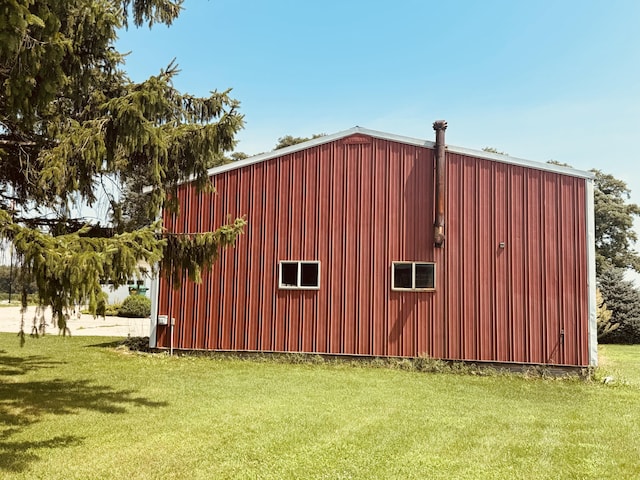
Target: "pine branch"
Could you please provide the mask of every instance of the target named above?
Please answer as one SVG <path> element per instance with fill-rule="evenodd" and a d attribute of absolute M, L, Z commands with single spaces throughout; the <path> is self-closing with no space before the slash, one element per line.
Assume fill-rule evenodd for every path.
<path fill-rule="evenodd" d="M 36 142 L 32 141 L 10 140 L 11 139 L 0 139 L 0 146 L 12 146 L 19 147 L 32 146 L 36 146 L 37 144 Z"/>

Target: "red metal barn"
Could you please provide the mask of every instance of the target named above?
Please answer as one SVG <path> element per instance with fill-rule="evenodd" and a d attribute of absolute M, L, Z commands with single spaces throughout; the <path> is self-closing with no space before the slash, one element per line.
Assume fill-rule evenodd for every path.
<path fill-rule="evenodd" d="M 219 259 L 198 285 L 186 280 L 180 290 L 172 290 L 165 279 L 155 281 L 150 345 L 156 348 L 276 352 L 310 352 L 331 354 L 414 357 L 425 355 L 439 359 L 577 366 L 597 364 L 596 342 L 593 193 L 592 174 L 562 167 L 444 145 L 445 122 L 436 122 L 436 143 L 357 128 L 212 169 L 210 173 L 218 193 L 199 193 L 189 182 L 179 187 L 180 215 L 163 217 L 166 228 L 177 233 L 211 231 L 229 217 L 246 216 L 248 224 L 236 247 L 223 250 Z"/>

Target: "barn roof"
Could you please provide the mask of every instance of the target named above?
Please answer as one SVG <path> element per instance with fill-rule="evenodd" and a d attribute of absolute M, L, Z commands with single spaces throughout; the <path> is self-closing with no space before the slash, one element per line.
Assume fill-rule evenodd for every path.
<path fill-rule="evenodd" d="M 357 134 L 405 144 L 434 148 L 436 142 L 377 131 L 357 126 L 340 132 L 315 138 L 298 144 L 253 156 L 245 159 L 209 169 L 207 174 L 214 175 L 264 161 L 335 141 Z M 568 167 L 523 159 L 506 155 L 448 145 L 447 150 L 454 153 L 511 164 L 583 178 L 594 178 L 592 173 Z"/>

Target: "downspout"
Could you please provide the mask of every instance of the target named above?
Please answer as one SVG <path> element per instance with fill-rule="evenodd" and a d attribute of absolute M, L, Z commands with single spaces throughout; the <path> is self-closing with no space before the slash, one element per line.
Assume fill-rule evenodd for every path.
<path fill-rule="evenodd" d="M 435 211 L 434 234 L 434 243 L 435 247 L 442 248 L 445 240 L 444 228 L 445 220 L 445 190 L 446 186 L 445 179 L 445 157 L 446 153 L 445 140 L 445 131 L 447 127 L 447 123 L 444 119 L 433 122 L 433 127 L 436 133 L 435 152 L 436 156 L 435 163 Z"/>

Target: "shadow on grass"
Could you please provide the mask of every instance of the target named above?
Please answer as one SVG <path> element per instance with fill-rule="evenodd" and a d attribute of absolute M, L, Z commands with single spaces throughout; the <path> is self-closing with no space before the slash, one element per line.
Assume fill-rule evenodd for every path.
<path fill-rule="evenodd" d="M 119 339 L 119 340 L 108 341 L 95 344 L 86 345 L 86 347 L 93 348 L 115 348 L 123 344 L 123 339 Z"/>
<path fill-rule="evenodd" d="M 46 357 L 37 355 L 32 355 L 24 357 L 17 357 L 5 355 L 5 351 L 0 351 L 0 377 L 5 376 L 9 376 L 22 375 L 32 371 L 43 369 L 55 368 L 65 364 L 65 362 L 51 360 Z"/>
<path fill-rule="evenodd" d="M 34 451 L 48 449 L 57 449 L 80 444 L 83 438 L 72 436 L 56 436 L 49 440 L 37 441 L 8 442 L 4 440 L 5 435 L 3 433 L 0 445 L 0 472 L 4 471 L 17 473 L 25 471 L 31 463 L 40 459 Z"/>
<path fill-rule="evenodd" d="M 88 410 L 111 414 L 126 413 L 128 406 L 164 407 L 167 402 L 158 402 L 135 396 L 134 390 L 115 390 L 108 386 L 100 385 L 90 380 L 73 380 L 53 379 L 48 380 L 4 383 L 0 384 L 0 425 L 8 425 L 12 426 L 30 424 L 36 422 L 40 416 L 47 414 L 62 415 L 74 414 L 84 410 Z"/>
<path fill-rule="evenodd" d="M 149 337 L 147 336 L 143 337 L 135 336 L 133 337 L 128 337 L 114 341 L 103 342 L 96 344 L 86 345 L 90 348 L 116 348 L 123 347 L 131 351 L 146 352 L 150 352 L 155 350 L 149 347 Z"/>
<path fill-rule="evenodd" d="M 70 415 L 79 414 L 83 411 L 90 411 L 108 414 L 125 414 L 130 407 L 149 407 L 158 408 L 166 406 L 168 402 L 157 402 L 137 395 L 132 389 L 118 390 L 88 379 L 73 380 L 57 378 L 41 380 L 22 379 L 20 376 L 39 369 L 59 367 L 65 363 L 53 361 L 41 356 L 15 357 L 1 354 L 0 355 L 0 470 L 18 472 L 27 469 L 29 464 L 39 460 L 38 450 L 56 449 L 80 444 L 84 438 L 69 436 L 55 436 L 49 439 L 36 438 L 32 440 L 12 441 L 12 437 L 38 422 L 46 415 Z"/>

